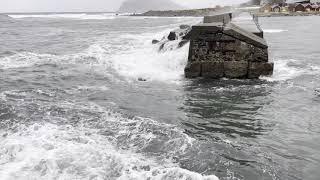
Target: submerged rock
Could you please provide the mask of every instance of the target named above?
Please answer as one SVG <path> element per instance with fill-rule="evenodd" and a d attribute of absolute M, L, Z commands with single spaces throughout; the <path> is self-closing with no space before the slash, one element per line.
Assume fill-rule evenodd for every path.
<path fill-rule="evenodd" d="M 140 77 L 139 76 L 138 81 L 142 81 L 143 82 L 147 81 L 147 79 Z"/>
<path fill-rule="evenodd" d="M 173 31 L 169 33 L 171 34 L 168 35 L 168 40 L 171 41 L 177 40 L 176 39 L 177 37 L 176 32 Z"/>
<path fill-rule="evenodd" d="M 160 42 L 159 40 L 154 39 L 153 41 L 152 39 L 152 44 L 156 44 Z"/>
<path fill-rule="evenodd" d="M 190 29 L 191 27 L 192 26 L 186 25 L 180 25 L 180 29 Z"/>
<path fill-rule="evenodd" d="M 180 41 L 178 45 L 179 48 L 183 47 L 183 46 L 189 42 L 189 40 L 184 40 L 184 39 Z"/>
<path fill-rule="evenodd" d="M 187 25 L 182 25 L 178 28 L 180 29 L 176 29 L 170 32 L 168 36 L 166 36 L 160 41 L 152 40 L 153 44 L 160 44 L 159 47 L 159 51 L 172 50 L 183 47 L 185 45 L 188 43 L 191 37 L 191 26 Z"/>

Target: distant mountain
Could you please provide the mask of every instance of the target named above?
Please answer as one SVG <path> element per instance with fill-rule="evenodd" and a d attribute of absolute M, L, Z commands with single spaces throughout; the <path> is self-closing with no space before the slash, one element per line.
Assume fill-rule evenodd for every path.
<path fill-rule="evenodd" d="M 170 0 L 126 0 L 121 6 L 118 11 L 120 12 L 139 13 L 145 12 L 151 10 L 171 10 L 184 9 L 183 7 L 177 4 Z"/>

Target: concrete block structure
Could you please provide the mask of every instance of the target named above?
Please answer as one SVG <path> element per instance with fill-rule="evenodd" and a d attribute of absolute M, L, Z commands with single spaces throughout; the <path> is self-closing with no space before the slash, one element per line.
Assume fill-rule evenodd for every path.
<path fill-rule="evenodd" d="M 188 63 L 185 69 L 185 76 L 188 78 L 204 77 L 205 78 L 220 78 L 224 77 L 231 78 L 258 78 L 262 75 L 271 75 L 273 71 L 273 63 L 268 63 L 268 46 L 266 42 L 263 38 L 263 32 L 250 14 L 246 13 L 245 14 L 241 14 L 228 22 L 221 17 L 233 17 L 229 14 L 225 15 L 218 18 L 206 17 L 206 23 L 199 24 L 192 27 L 191 34 Z M 221 19 L 220 23 L 217 19 Z"/>

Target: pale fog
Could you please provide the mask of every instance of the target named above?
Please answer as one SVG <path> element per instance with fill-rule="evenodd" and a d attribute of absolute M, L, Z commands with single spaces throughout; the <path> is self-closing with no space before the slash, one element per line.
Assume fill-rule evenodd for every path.
<path fill-rule="evenodd" d="M 99 12 L 103 11 L 108 12 L 112 12 L 117 11 L 120 6 L 125 0 L 0 0 L 0 12 L 89 12 Z M 246 0 L 172 0 L 182 6 L 186 8 L 199 8 L 212 7 L 216 5 L 231 5 L 246 2 Z"/>

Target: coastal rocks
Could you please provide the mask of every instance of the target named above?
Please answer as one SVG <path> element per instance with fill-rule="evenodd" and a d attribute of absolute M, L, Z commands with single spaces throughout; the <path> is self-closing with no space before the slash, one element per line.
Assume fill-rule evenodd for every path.
<path fill-rule="evenodd" d="M 232 23 L 224 24 L 224 22 L 217 22 L 213 23 L 206 23 L 197 25 L 192 27 L 188 63 L 185 68 L 185 78 L 192 78 L 200 77 L 209 78 L 220 78 L 222 77 L 242 79 L 247 78 L 251 79 L 258 78 L 261 76 L 265 76 L 272 75 L 274 66 L 273 63 L 268 62 L 268 45 L 264 39 L 233 24 Z"/>
<path fill-rule="evenodd" d="M 135 14 L 132 16 L 144 16 L 171 17 L 181 17 L 185 16 L 194 17 L 199 17 L 208 16 L 214 14 L 218 12 L 227 12 L 233 9 L 231 8 L 233 7 L 224 7 L 222 8 L 209 8 L 199 9 L 181 10 L 164 10 L 166 11 L 156 10 L 154 7 L 152 11 L 151 9 L 153 8 L 148 9 L 149 11 L 139 14 Z M 136 12 L 140 12 L 138 11 L 133 11 Z"/>
<path fill-rule="evenodd" d="M 173 31 L 171 32 L 170 33 L 167 38 L 168 38 L 169 41 L 173 41 L 177 39 L 177 37 L 176 32 Z"/>
<path fill-rule="evenodd" d="M 154 40 L 156 39 L 152 40 L 152 44 L 156 44 L 160 42 L 159 40 Z"/>
<path fill-rule="evenodd" d="M 180 29 L 191 29 L 191 26 L 187 25 L 180 25 Z"/>
<path fill-rule="evenodd" d="M 173 50 L 177 48 L 180 48 L 184 46 L 189 43 L 191 35 L 191 26 L 187 25 L 180 25 L 179 29 L 172 31 L 167 35 L 169 36 L 164 37 L 161 41 L 155 40 L 152 41 L 152 44 L 159 44 L 159 51 Z"/>
<path fill-rule="evenodd" d="M 144 82 L 148 80 L 147 79 L 140 77 L 139 76 L 138 81 Z"/>

